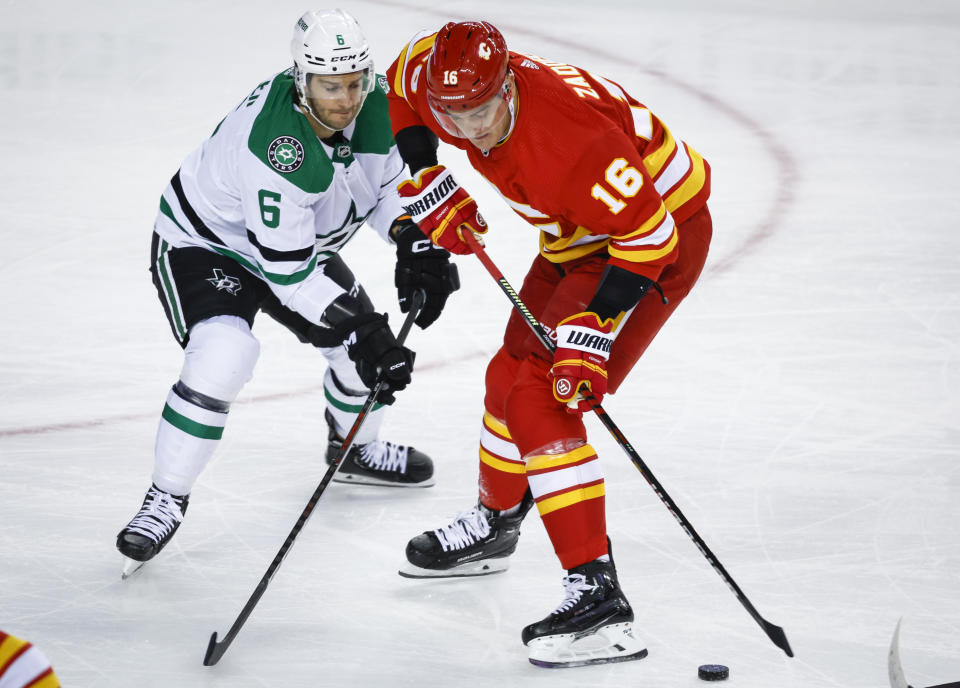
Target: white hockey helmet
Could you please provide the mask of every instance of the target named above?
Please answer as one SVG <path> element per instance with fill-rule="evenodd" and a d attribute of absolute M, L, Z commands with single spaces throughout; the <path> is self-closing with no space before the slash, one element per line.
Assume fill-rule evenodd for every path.
<path fill-rule="evenodd" d="M 376 82 L 373 61 L 369 45 L 356 19 L 346 11 L 338 8 L 330 10 L 309 10 L 297 21 L 291 42 L 291 51 L 294 63 L 294 79 L 301 104 L 310 110 L 306 95 L 308 74 L 335 76 L 359 72 L 364 72 L 363 93 L 364 97 L 372 91 Z"/>

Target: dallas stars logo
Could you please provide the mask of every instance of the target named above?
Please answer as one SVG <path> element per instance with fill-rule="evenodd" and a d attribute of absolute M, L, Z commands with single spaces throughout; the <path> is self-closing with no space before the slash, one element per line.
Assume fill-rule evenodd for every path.
<path fill-rule="evenodd" d="M 212 284 L 218 291 L 223 290 L 232 295 L 236 295 L 238 291 L 242 288 L 241 282 L 238 278 L 224 274 L 221 269 L 215 268 L 213 272 L 214 277 L 205 279 Z"/>
<path fill-rule="evenodd" d="M 268 147 L 267 158 L 270 165 L 279 172 L 286 174 L 293 172 L 300 168 L 304 160 L 304 150 L 300 141 L 290 136 L 280 136 L 273 140 Z"/>

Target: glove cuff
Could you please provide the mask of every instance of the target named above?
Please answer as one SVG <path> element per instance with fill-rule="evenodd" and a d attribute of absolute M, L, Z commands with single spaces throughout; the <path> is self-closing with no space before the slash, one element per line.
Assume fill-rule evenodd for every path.
<path fill-rule="evenodd" d="M 348 352 L 352 351 L 356 344 L 364 339 L 371 333 L 386 327 L 388 331 L 387 322 L 387 317 L 383 314 L 376 312 L 360 313 L 341 322 L 335 328 L 336 332 L 348 348 Z"/>
<path fill-rule="evenodd" d="M 585 312 L 566 318 L 557 325 L 557 348 L 576 350 L 595 355 L 606 361 L 609 357 L 611 347 L 618 333 L 618 327 L 622 319 L 622 315 L 615 319 L 609 318 L 602 321 L 594 312 Z"/>
<path fill-rule="evenodd" d="M 424 181 L 424 177 L 435 173 L 435 177 L 440 175 L 448 169 L 442 164 L 437 164 L 420 170 L 415 174 L 413 182 L 418 188 L 421 188 Z"/>
<path fill-rule="evenodd" d="M 403 182 L 398 186 L 404 211 L 418 223 L 430 216 L 440 204 L 447 200 L 459 187 L 452 174 L 442 164 L 419 171 L 414 181 Z M 405 189 L 409 185 L 416 190 L 412 193 Z"/>

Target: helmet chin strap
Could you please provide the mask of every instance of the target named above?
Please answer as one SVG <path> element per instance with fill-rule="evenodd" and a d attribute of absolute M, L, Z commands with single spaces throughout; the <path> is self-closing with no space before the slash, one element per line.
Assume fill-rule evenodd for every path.
<path fill-rule="evenodd" d="M 515 97 L 511 97 L 508 101 L 508 110 L 510 117 L 509 125 L 505 134 L 497 143 L 498 146 L 509 137 L 512 132 L 516 122 L 515 101 Z"/>
<path fill-rule="evenodd" d="M 346 126 L 339 128 L 330 125 L 323 121 L 313 110 L 310 106 L 308 100 L 302 92 L 298 88 L 298 100 L 297 104 L 304 113 L 318 124 L 323 127 L 333 132 L 342 131 L 350 125 L 355 120 L 351 120 Z"/>
<path fill-rule="evenodd" d="M 313 118 L 318 123 L 325 128 L 334 132 L 342 131 L 354 122 L 353 118 L 346 126 L 338 128 L 329 124 L 324 121 L 317 115 L 313 111 L 308 105 L 304 105 L 304 107 L 309 116 Z"/>
<path fill-rule="evenodd" d="M 327 123 L 316 114 L 310 105 L 306 93 L 306 82 L 308 75 L 303 75 L 304 85 L 302 88 L 295 75 L 296 92 L 298 97 L 297 105 L 312 119 L 321 126 L 333 132 L 337 132 L 342 131 L 348 127 L 356 120 L 356 115 L 347 125 L 338 128 Z"/>
<path fill-rule="evenodd" d="M 504 134 L 497 142 L 494 146 L 495 147 L 501 144 L 509 138 L 515 126 L 516 118 L 515 97 L 509 94 L 509 89 L 505 81 L 503 89 L 507 92 L 508 97 L 507 102 L 508 113 L 510 118 L 509 124 Z M 489 155 L 490 149 L 485 150 L 481 149 L 481 152 L 485 157 Z"/>

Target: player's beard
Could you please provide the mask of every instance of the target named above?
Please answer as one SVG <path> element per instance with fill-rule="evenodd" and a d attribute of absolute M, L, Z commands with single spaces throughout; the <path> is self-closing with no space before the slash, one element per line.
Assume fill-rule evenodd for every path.
<path fill-rule="evenodd" d="M 362 99 L 353 106 L 345 107 L 342 105 L 337 105 L 330 107 L 324 107 L 321 101 L 311 98 L 308 102 L 312 113 L 319 123 L 326 128 L 335 131 L 339 131 L 344 129 L 350 125 L 358 115 L 363 103 Z"/>

